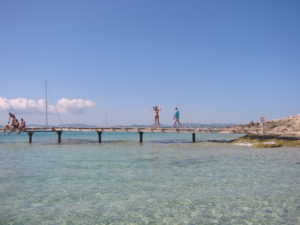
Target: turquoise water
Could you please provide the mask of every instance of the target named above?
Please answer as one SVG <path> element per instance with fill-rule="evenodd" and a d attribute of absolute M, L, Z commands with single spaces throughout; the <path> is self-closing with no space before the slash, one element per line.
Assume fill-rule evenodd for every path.
<path fill-rule="evenodd" d="M 197 135 L 198 143 L 191 143 L 191 135 L 175 134 L 144 134 L 144 144 L 138 144 L 138 134 L 119 134 L 103 133 L 103 143 L 97 143 L 97 135 L 86 133 L 62 133 L 62 144 L 56 144 L 57 134 L 33 134 L 33 144 L 27 144 L 28 138 L 26 134 L 0 134 L 0 224 L 152 224 L 295 224 L 300 224 L 300 148 L 255 149 L 222 143 L 202 142 L 206 140 L 227 140 L 235 137 L 228 135 Z"/>

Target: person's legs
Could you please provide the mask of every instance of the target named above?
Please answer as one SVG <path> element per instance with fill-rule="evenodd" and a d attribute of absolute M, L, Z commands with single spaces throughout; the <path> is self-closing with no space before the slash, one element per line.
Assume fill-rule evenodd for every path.
<path fill-rule="evenodd" d="M 182 129 L 182 126 L 178 118 L 175 119 L 174 127 L 175 129 L 177 122 Z"/>
<path fill-rule="evenodd" d="M 15 125 L 14 124 L 10 126 L 10 131 L 14 131 L 15 129 Z"/>
<path fill-rule="evenodd" d="M 154 118 L 155 120 L 155 124 L 154 126 L 156 129 L 158 121 L 158 116 L 155 116 Z"/>
<path fill-rule="evenodd" d="M 20 132 L 24 130 L 23 129 L 26 127 L 23 125 L 22 124 L 19 128 Z"/>
<path fill-rule="evenodd" d="M 180 119 L 176 119 L 178 120 L 178 124 L 180 125 L 180 128 L 182 128 L 182 126 L 179 120 Z"/>

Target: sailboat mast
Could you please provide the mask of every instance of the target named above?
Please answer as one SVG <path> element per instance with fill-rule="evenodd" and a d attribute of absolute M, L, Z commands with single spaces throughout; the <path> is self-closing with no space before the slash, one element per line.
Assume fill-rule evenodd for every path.
<path fill-rule="evenodd" d="M 105 114 L 105 126 L 108 127 L 108 117 L 106 111 Z"/>
<path fill-rule="evenodd" d="M 46 127 L 48 127 L 48 104 L 47 89 L 47 79 L 45 82 L 45 105 L 46 119 Z"/>

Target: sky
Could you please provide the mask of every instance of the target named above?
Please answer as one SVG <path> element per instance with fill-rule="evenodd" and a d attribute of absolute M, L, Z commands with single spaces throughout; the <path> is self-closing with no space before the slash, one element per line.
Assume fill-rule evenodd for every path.
<path fill-rule="evenodd" d="M 48 84 L 49 123 L 54 125 L 62 123 L 82 123 L 92 125 L 107 126 L 153 123 L 153 106 L 157 105 L 162 108 L 160 119 L 163 124 L 171 124 L 175 107 L 179 107 L 182 123 L 247 123 L 252 120 L 257 121 L 262 115 L 268 120 L 300 114 L 300 13 L 300 1 L 296 0 L 190 0 L 184 1 L 172 0 L 27 0 L 0 0 L 0 125 L 7 123 L 8 118 L 7 113 L 12 111 L 18 118 L 22 117 L 30 124 L 45 124 L 45 80 Z"/>

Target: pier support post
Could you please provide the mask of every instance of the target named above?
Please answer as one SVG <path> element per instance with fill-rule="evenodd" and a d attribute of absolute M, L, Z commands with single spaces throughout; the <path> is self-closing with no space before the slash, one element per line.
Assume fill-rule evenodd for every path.
<path fill-rule="evenodd" d="M 56 132 L 58 136 L 58 143 L 61 143 L 61 137 L 62 131 L 56 131 Z"/>
<path fill-rule="evenodd" d="M 34 133 L 33 131 L 28 131 L 27 133 L 29 137 L 29 143 L 32 143 L 32 137 Z"/>
<path fill-rule="evenodd" d="M 195 138 L 195 133 L 192 133 L 192 141 L 195 142 L 196 141 Z"/>
<path fill-rule="evenodd" d="M 139 132 L 139 136 L 140 138 L 139 142 L 142 143 L 143 141 L 143 132 Z"/>
<path fill-rule="evenodd" d="M 98 136 L 98 143 L 101 143 L 102 141 L 101 137 L 102 139 L 102 132 L 97 132 Z"/>

